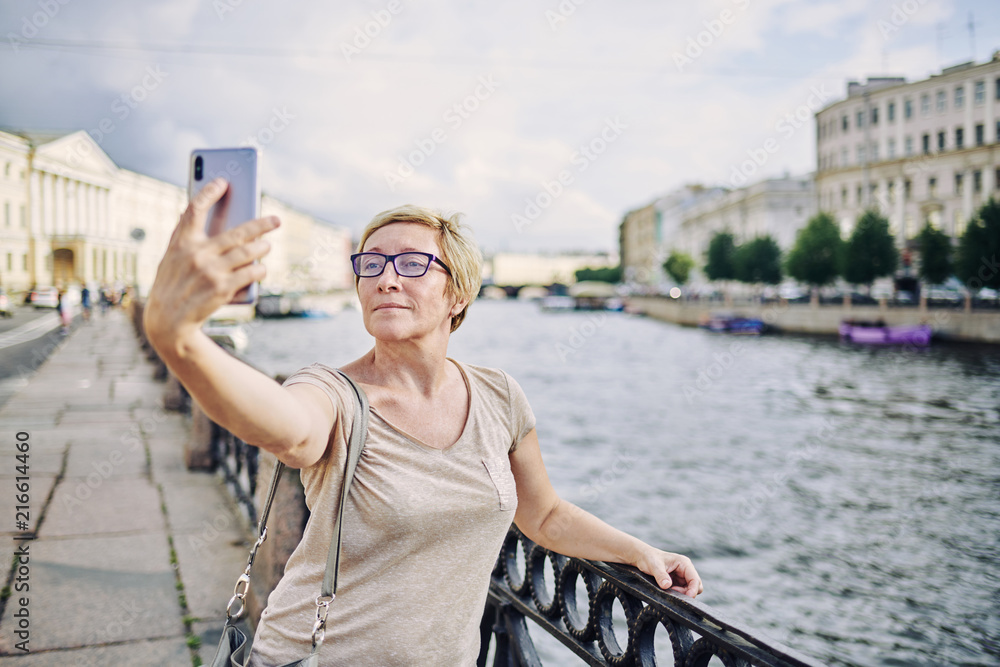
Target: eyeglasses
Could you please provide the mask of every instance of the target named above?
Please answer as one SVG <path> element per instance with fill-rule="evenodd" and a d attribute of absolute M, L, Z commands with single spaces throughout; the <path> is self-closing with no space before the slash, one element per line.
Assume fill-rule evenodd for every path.
<path fill-rule="evenodd" d="M 451 276 L 451 271 L 442 261 L 432 254 L 421 252 L 407 252 L 394 255 L 372 252 L 365 252 L 351 255 L 353 270 L 358 277 L 377 277 L 383 273 L 387 264 L 391 261 L 397 274 L 402 277 L 420 277 L 426 274 L 432 262 L 436 262 Z"/>

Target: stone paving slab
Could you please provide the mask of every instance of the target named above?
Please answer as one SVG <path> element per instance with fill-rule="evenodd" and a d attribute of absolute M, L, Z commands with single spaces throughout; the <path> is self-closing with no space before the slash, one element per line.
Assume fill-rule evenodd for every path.
<path fill-rule="evenodd" d="M 188 667 L 192 662 L 183 636 L 165 639 L 136 641 L 114 646 L 80 648 L 72 650 L 55 650 L 23 656 L 0 657 L 0 667 L 109 667 L 118 665 L 132 667 Z M 203 659 L 204 665 L 214 654 L 215 646 L 208 658 Z"/>
<path fill-rule="evenodd" d="M 186 433 L 182 438 L 163 438 L 155 436 L 149 440 L 148 448 L 150 453 L 151 465 L 158 481 L 165 482 L 177 477 L 186 479 L 191 477 L 192 473 L 187 469 L 184 459 L 183 450 L 183 444 L 187 437 Z"/>
<path fill-rule="evenodd" d="M 86 478 L 96 474 L 103 479 L 123 476 L 128 477 L 147 476 L 148 468 L 144 448 L 127 447 L 113 439 L 101 439 L 92 441 L 74 441 L 71 445 L 64 475 L 68 482 L 74 478 Z"/>
<path fill-rule="evenodd" d="M 118 409 L 111 409 L 99 411 L 64 411 L 58 423 L 62 427 L 72 428 L 76 426 L 97 424 L 109 428 L 122 428 L 122 424 L 129 425 L 135 421 L 127 407 L 123 406 Z"/>
<path fill-rule="evenodd" d="M 57 487 L 43 524 L 39 532 L 40 538 L 105 533 L 125 533 L 135 531 L 165 531 L 158 491 L 147 478 L 102 478 L 98 474 L 97 478 L 84 478 L 66 479 Z"/>
<path fill-rule="evenodd" d="M 237 579 L 245 569 L 250 546 L 245 540 L 245 535 L 231 527 L 219 532 L 207 527 L 204 532 L 175 536 L 174 543 L 190 614 L 198 618 L 224 618 L 226 605 L 233 594 Z"/>
<path fill-rule="evenodd" d="M 182 635 L 183 629 L 165 532 L 156 531 L 140 535 L 69 539 L 39 539 L 30 543 L 30 580 L 31 650 L 75 647 L 131 640 Z M 12 646 L 11 621 L 14 605 L 8 605 L 0 629 L 0 647 Z"/>

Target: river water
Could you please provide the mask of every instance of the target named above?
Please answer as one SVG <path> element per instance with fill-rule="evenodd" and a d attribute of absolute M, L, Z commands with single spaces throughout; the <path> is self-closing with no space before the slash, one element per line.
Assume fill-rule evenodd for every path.
<path fill-rule="evenodd" d="M 562 496 L 649 543 L 692 556 L 707 586 L 701 600 L 736 621 L 831 665 L 1000 665 L 1000 347 L 938 345 L 926 351 L 854 348 L 829 339 L 781 336 L 734 338 L 620 313 L 542 313 L 532 302 L 475 302 L 465 323 L 452 337 L 449 355 L 468 363 L 503 368 L 520 382 L 533 406 L 549 476 Z M 269 373 L 289 373 L 316 360 L 338 366 L 363 354 L 372 344 L 357 311 L 347 310 L 329 319 L 269 321 L 255 326 L 247 359 Z M 546 665 L 580 664 L 544 640 L 538 640 Z"/>

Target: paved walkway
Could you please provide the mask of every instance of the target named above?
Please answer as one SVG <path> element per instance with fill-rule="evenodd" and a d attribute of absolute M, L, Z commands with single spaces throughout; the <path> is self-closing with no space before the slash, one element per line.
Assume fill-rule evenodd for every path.
<path fill-rule="evenodd" d="M 0 667 L 143 665 L 195 665 L 210 661 L 234 582 L 245 564 L 249 533 L 214 475 L 187 472 L 182 459 L 183 444 L 188 435 L 187 417 L 161 409 L 162 384 L 152 378 L 153 366 L 144 356 L 125 313 L 116 311 L 77 328 L 38 371 L 0 410 L 0 583 L 6 586 L 0 623 Z M 28 442 L 29 514 L 26 527 L 17 525 L 17 492 L 17 438 Z M 28 564 L 10 569 L 16 549 L 28 548 Z M 27 624 L 28 654 L 18 649 L 20 626 Z M 24 593 L 15 589 L 24 583 L 31 587 Z M 35 532 L 36 540 L 18 540 Z"/>

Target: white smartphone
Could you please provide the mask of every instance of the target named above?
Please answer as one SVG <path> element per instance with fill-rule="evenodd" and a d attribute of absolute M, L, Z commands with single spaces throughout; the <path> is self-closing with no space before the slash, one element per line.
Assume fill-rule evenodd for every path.
<path fill-rule="evenodd" d="M 224 197 L 211 208 L 206 220 L 206 233 L 211 236 L 259 217 L 260 200 L 259 167 L 259 154 L 255 147 L 238 147 L 240 148 L 198 149 L 191 152 L 188 194 L 190 199 L 196 197 L 204 186 L 216 178 L 223 177 L 230 185 Z M 238 304 L 253 304 L 257 301 L 258 285 L 254 282 L 237 293 L 231 303 Z"/>

